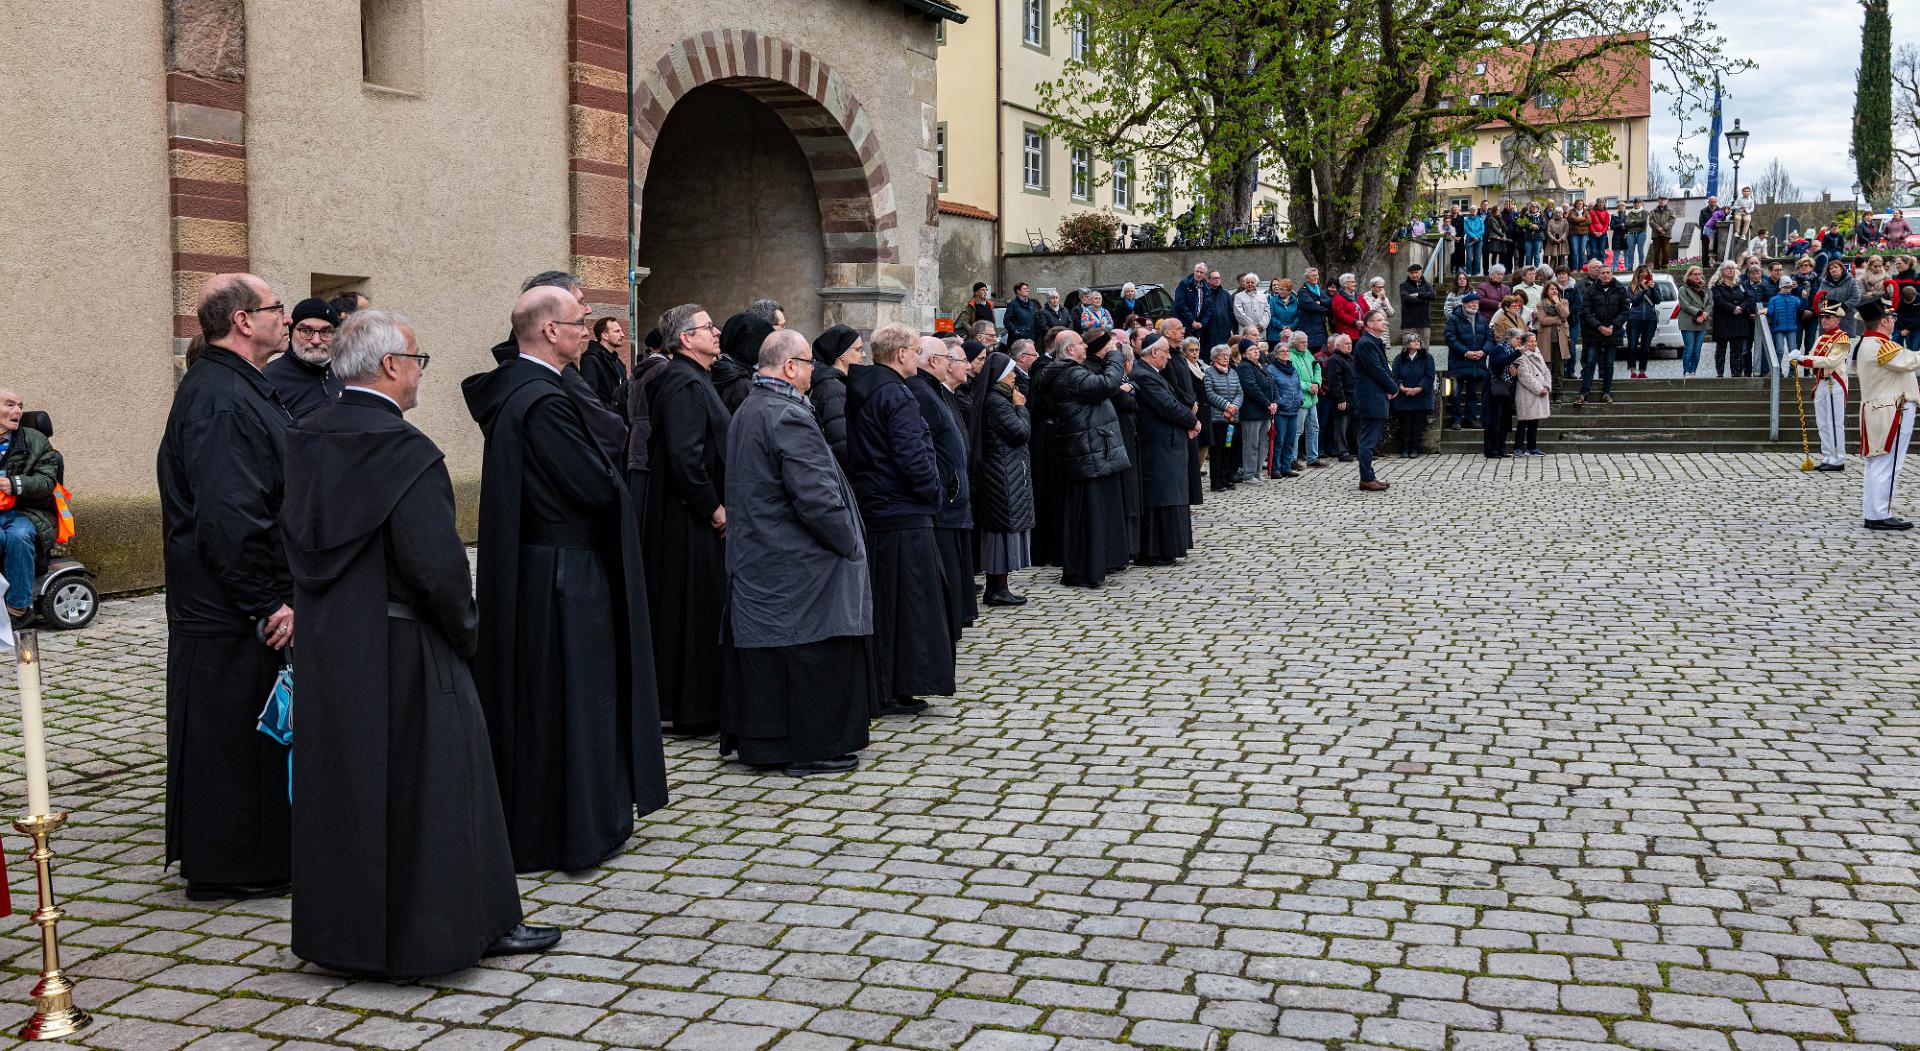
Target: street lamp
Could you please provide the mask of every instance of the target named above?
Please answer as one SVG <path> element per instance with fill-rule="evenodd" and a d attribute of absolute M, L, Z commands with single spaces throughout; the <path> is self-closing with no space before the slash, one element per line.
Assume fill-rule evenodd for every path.
<path fill-rule="evenodd" d="M 1855 210 L 1858 210 L 1859 202 L 1863 188 L 1861 183 L 1857 181 L 1851 185 L 1851 202 Z"/>
<path fill-rule="evenodd" d="M 1739 176 L 1740 163 L 1744 155 L 1749 132 L 1742 129 L 1740 120 L 1736 118 L 1732 129 L 1724 133 L 1729 157 L 1734 167 L 1733 192 L 1731 196 L 1734 203 L 1728 213 L 1730 217 L 1739 206 L 1739 195 L 1741 187 Z"/>

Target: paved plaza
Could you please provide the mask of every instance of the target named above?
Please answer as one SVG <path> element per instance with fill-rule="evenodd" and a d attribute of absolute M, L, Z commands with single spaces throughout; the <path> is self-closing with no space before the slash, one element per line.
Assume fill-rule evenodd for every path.
<path fill-rule="evenodd" d="M 287 900 L 218 907 L 188 902 L 162 858 L 164 619 L 158 595 L 111 603 L 87 631 L 47 637 L 57 803 L 76 812 L 55 846 L 77 1000 L 98 1016 L 84 1043 L 124 1051 L 319 1047 L 557 1051 L 605 1046 L 721 1051 L 822 1051 L 881 1046 L 948 1051 L 1090 1051 L 1118 1046 L 1243 1051 L 1359 1049 L 1754 1051 L 1920 1047 L 1920 536 L 1862 530 L 1857 459 L 1845 475 L 1800 474 L 1797 455 L 1383 459 L 1389 493 L 1357 493 L 1352 465 L 1241 489 L 1196 511 L 1197 553 L 1178 567 L 1123 572 L 1097 595 L 1015 577 L 1031 604 L 988 613 L 964 641 L 960 695 L 921 719 L 884 721 L 856 774 L 797 781 L 719 762 L 709 739 L 668 742 L 673 804 L 639 824 L 627 853 L 602 870 L 522 881 L 532 920 L 570 929 L 559 950 L 398 987 L 315 972 L 289 954 Z M 5 922 L 3 1022 L 18 1024 L 38 960 L 21 836 L 6 837 L 16 915 Z M 8 799 L 21 806 L 11 673 L 0 698 Z M 1920 512 L 1920 478 L 1894 506 Z"/>

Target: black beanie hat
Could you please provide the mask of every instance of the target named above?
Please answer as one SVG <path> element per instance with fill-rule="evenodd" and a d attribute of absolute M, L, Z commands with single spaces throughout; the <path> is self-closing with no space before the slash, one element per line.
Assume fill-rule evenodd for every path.
<path fill-rule="evenodd" d="M 305 320 L 321 318 L 331 325 L 338 326 L 340 322 L 339 313 L 325 300 L 315 296 L 301 301 L 293 308 L 290 324 L 296 325 Z"/>

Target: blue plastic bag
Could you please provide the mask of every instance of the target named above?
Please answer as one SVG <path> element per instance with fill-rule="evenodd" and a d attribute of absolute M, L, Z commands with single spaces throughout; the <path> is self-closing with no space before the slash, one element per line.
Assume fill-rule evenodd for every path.
<path fill-rule="evenodd" d="M 294 695 L 293 668 L 288 665 L 282 667 L 276 677 L 275 683 L 259 716 L 256 728 L 279 744 L 288 748 L 288 797 L 292 801 L 292 781 L 291 748 L 293 737 L 292 714 Z"/>

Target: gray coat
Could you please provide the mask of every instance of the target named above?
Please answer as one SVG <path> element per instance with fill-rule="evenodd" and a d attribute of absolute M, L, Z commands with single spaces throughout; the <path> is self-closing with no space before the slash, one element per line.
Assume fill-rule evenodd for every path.
<path fill-rule="evenodd" d="M 733 645 L 749 648 L 789 646 L 843 636 L 860 636 L 872 633 L 872 603 L 863 533 L 851 486 L 832 453 L 806 399 L 789 388 L 774 388 L 756 382 L 729 424 L 726 461 L 727 557 Z"/>

